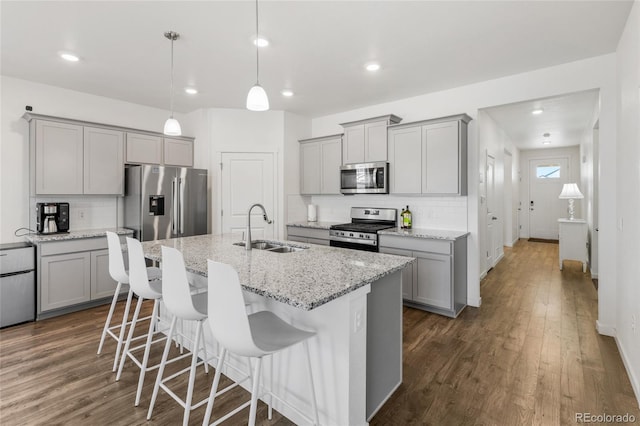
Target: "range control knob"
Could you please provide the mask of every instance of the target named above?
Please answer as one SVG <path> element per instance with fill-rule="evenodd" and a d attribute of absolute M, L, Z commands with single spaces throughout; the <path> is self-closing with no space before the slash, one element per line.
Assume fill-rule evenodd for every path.
<path fill-rule="evenodd" d="M 353 233 L 350 233 L 349 236 L 352 237 L 353 237 Z"/>
<path fill-rule="evenodd" d="M 369 239 L 370 239 L 370 235 L 366 235 L 366 238 Z"/>

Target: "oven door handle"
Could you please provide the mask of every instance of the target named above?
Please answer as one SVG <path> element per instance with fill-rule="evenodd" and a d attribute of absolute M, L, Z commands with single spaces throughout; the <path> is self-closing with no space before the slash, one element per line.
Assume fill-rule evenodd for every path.
<path fill-rule="evenodd" d="M 366 240 L 350 238 L 346 237 L 330 236 L 330 241 L 336 241 L 352 243 L 357 244 L 374 246 L 378 245 L 376 240 Z"/>

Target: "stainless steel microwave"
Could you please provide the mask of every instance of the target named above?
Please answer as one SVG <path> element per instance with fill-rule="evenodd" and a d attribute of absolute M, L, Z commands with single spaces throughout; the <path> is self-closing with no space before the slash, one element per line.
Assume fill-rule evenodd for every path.
<path fill-rule="evenodd" d="M 375 162 L 373 163 L 364 163 L 343 165 L 340 169 L 341 194 L 385 194 L 389 193 L 388 178 L 388 163 L 384 162 Z"/>

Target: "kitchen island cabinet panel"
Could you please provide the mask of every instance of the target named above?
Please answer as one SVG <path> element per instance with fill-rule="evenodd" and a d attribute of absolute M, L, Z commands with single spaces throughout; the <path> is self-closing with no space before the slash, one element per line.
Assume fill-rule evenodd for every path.
<path fill-rule="evenodd" d="M 83 194 L 83 130 L 82 126 L 52 121 L 36 120 L 35 125 L 35 193 L 40 195 L 55 194 Z"/>
<path fill-rule="evenodd" d="M 156 164 L 160 165 L 162 162 L 162 138 L 158 136 L 146 134 L 127 132 L 126 137 L 126 149 L 125 162 L 131 164 Z"/>
<path fill-rule="evenodd" d="M 90 283 L 91 257 L 88 252 L 79 252 L 70 254 L 56 255 L 42 258 L 39 265 L 41 282 L 40 288 L 41 290 L 41 311 L 47 311 L 89 301 L 91 299 L 90 290 Z"/>
<path fill-rule="evenodd" d="M 99 194 L 120 195 L 124 194 L 124 132 L 100 128 L 84 127 L 84 194 Z"/>

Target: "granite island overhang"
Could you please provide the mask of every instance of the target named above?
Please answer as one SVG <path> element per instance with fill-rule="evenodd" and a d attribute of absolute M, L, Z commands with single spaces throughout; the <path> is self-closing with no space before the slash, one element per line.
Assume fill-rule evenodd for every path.
<path fill-rule="evenodd" d="M 178 249 L 183 253 L 186 267 L 198 286 L 207 287 L 207 258 L 229 264 L 237 270 L 250 312 L 269 309 L 298 327 L 316 331 L 317 335 L 310 343 L 313 371 L 321 424 L 362 425 L 368 421 L 402 382 L 402 269 L 413 262 L 414 258 L 292 242 L 267 240 L 306 249 L 288 253 L 279 253 L 255 249 L 248 251 L 237 244 L 240 240 L 236 234 L 200 236 L 145 242 L 143 246 L 146 258 L 161 262 L 162 245 Z M 268 362 L 264 377 L 265 385 L 290 398 L 293 405 L 304 413 L 312 412 L 302 349 L 294 346 L 290 351 L 275 356 L 272 362 Z M 274 408 L 298 424 L 305 422 L 295 411 L 274 403 Z M 207 329 L 207 342 L 213 351 L 218 349 Z M 238 360 L 237 368 L 246 369 L 246 361 Z M 234 379 L 235 372 L 231 369 L 222 373 Z"/>

